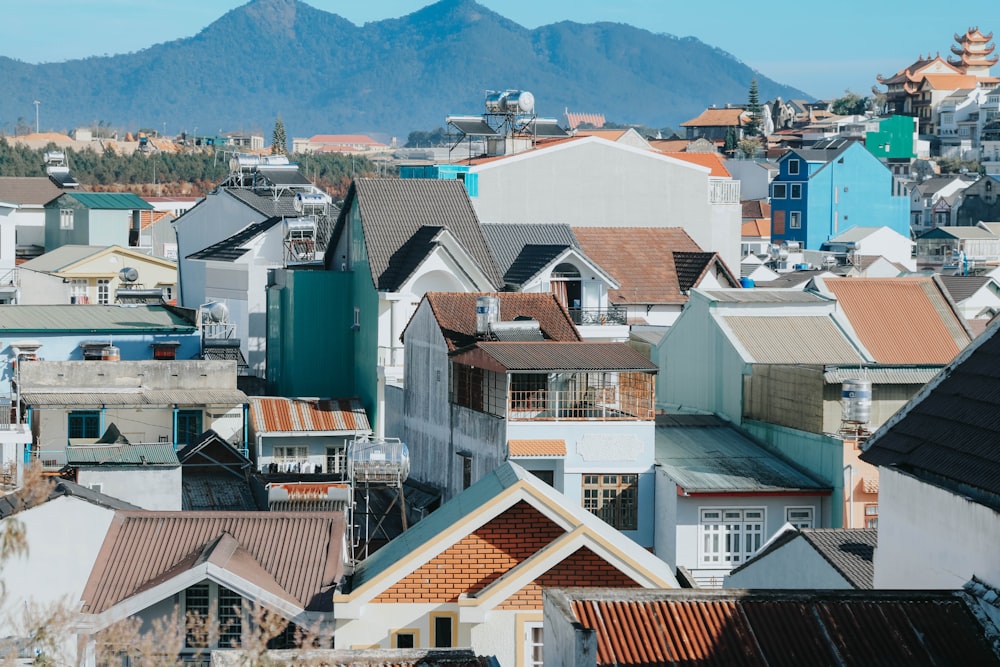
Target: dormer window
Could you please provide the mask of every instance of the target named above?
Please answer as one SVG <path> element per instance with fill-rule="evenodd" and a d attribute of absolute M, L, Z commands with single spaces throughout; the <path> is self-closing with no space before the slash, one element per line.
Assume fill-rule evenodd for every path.
<path fill-rule="evenodd" d="M 791 175 L 798 175 L 800 172 L 800 161 L 797 159 L 790 159 L 788 162 L 788 173 Z"/>

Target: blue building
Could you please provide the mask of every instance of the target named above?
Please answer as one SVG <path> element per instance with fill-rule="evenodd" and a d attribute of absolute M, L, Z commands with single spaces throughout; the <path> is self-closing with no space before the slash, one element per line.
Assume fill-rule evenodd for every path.
<path fill-rule="evenodd" d="M 853 227 L 888 227 L 902 235 L 909 236 L 909 199 L 901 194 L 897 194 L 892 173 L 860 143 L 843 139 L 819 141 L 810 148 L 792 150 L 779 159 L 779 175 L 771 182 L 772 243 L 797 242 L 805 249 L 820 250 L 823 243 Z"/>

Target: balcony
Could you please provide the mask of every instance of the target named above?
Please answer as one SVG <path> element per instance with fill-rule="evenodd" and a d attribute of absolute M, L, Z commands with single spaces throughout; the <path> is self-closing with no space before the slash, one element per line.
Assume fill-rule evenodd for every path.
<path fill-rule="evenodd" d="M 627 324 L 627 310 L 613 305 L 607 308 L 569 308 L 569 313 L 574 323 L 579 326 L 583 325 L 594 326 L 623 325 Z"/>
<path fill-rule="evenodd" d="M 733 180 L 721 180 L 711 179 L 709 182 L 709 204 L 740 204 L 740 182 Z"/>
<path fill-rule="evenodd" d="M 645 391 L 638 387 L 608 386 L 601 388 L 590 388 L 582 393 L 578 390 L 561 390 L 545 389 L 525 391 L 510 390 L 506 416 L 512 421 L 549 421 L 572 420 L 607 421 L 648 421 L 654 419 L 653 390 Z"/>

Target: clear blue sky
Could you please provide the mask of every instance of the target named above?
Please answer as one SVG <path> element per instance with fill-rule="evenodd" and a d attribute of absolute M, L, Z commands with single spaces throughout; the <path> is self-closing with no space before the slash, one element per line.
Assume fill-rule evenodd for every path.
<path fill-rule="evenodd" d="M 606 21 L 625 23 L 659 33 L 694 37 L 728 52 L 766 76 L 821 98 L 839 96 L 848 88 L 865 96 L 878 73 L 890 75 L 926 53 L 948 54 L 955 33 L 962 33 L 971 25 L 1000 34 L 1000 1 L 915 3 L 910 0 L 847 0 L 813 3 L 750 3 L 742 0 L 478 0 L 481 4 L 529 29 L 566 19 L 583 23 Z M 3 26 L 0 54 L 32 63 L 61 61 L 96 55 L 127 53 L 171 40 L 192 36 L 230 9 L 245 4 L 243 0 L 1 0 L 0 22 Z M 304 0 L 315 7 L 341 16 L 357 24 L 402 16 L 432 3 L 428 0 Z"/>

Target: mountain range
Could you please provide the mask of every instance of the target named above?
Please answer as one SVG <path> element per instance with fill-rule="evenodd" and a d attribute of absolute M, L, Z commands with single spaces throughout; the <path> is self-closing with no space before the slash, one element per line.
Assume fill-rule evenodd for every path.
<path fill-rule="evenodd" d="M 144 128 L 212 134 L 216 131 L 262 131 L 268 139 L 279 114 L 290 136 L 305 137 L 318 133 L 392 135 L 404 141 L 408 131 L 443 127 L 447 114 L 481 115 L 486 90 L 516 89 L 533 92 L 538 115 L 562 119 L 564 110 L 603 114 L 609 121 L 673 128 L 713 104 L 745 103 L 752 78 L 758 81 L 761 100 L 812 97 L 799 90 L 773 81 L 722 50 L 690 37 L 681 38 L 616 23 L 581 24 L 565 21 L 529 30 L 470 0 L 440 0 L 404 17 L 356 25 L 338 15 L 317 9 L 299 0 L 256 0 L 230 11 L 192 37 L 162 43 L 134 53 L 34 65 L 0 56 L 5 95 L 0 96 L 0 127 L 12 128 L 19 121 L 31 125 L 34 99 L 44 104 L 44 128 L 62 131 L 101 124 L 133 130 Z"/>

